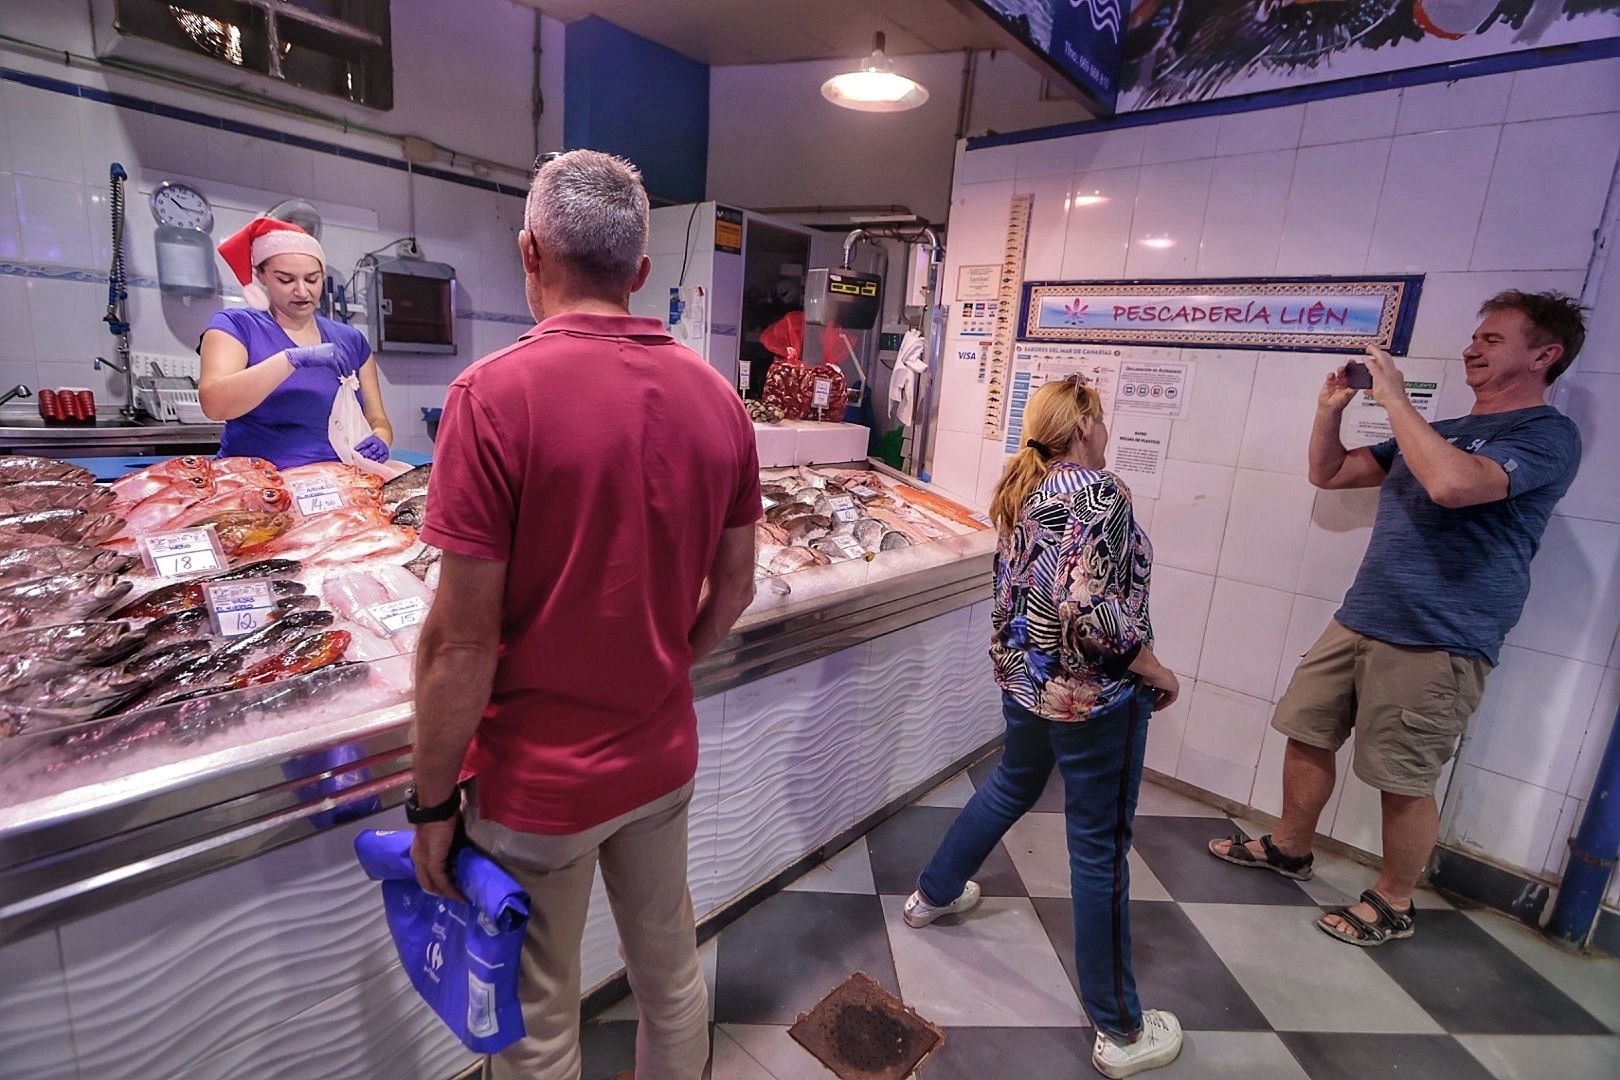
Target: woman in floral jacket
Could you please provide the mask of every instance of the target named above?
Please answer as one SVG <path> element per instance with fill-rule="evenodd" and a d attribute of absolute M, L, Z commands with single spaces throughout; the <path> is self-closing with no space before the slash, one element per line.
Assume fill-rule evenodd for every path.
<path fill-rule="evenodd" d="M 1179 693 L 1178 679 L 1153 656 L 1148 601 L 1152 548 L 1133 518 L 1130 491 L 1105 466 L 1106 429 L 1098 394 L 1077 378 L 1043 385 L 1032 397 L 1025 412 L 1026 445 L 1008 464 L 992 501 L 991 516 L 999 531 L 991 651 L 1007 728 L 1003 756 L 994 773 L 958 816 L 903 909 L 907 923 L 920 929 L 941 916 L 965 913 L 980 903 L 979 885 L 970 879 L 1011 826 L 1037 802 L 1055 765 L 1063 777 L 1079 980 L 1084 1007 L 1097 1034 L 1091 1061 L 1104 1076 L 1121 1077 L 1171 1062 L 1181 1050 L 1181 1028 L 1173 1013 L 1140 1008 L 1131 967 L 1127 860 L 1150 714 L 1171 704 Z"/>

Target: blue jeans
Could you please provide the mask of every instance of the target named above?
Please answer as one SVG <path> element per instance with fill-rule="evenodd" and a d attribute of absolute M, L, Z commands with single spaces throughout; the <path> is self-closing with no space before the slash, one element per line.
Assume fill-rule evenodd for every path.
<path fill-rule="evenodd" d="M 1077 724 L 1048 721 L 1003 695 L 1006 732 L 1003 757 L 987 782 L 962 810 L 918 881 L 926 901 L 939 906 L 953 902 L 1011 826 L 1035 805 L 1055 764 L 1063 776 L 1078 978 L 1083 1006 L 1094 1026 L 1119 1040 L 1133 1038 L 1141 1028 L 1141 1012 L 1131 964 L 1128 857 L 1153 698 L 1142 690 L 1109 712 Z"/>

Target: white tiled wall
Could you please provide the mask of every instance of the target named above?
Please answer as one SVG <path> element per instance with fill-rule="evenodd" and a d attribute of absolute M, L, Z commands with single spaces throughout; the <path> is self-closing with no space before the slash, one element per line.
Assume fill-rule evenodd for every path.
<path fill-rule="evenodd" d="M 110 258 L 106 171 L 112 160 L 129 170 L 126 257 L 131 276 L 155 278 L 154 228 L 146 194 L 163 178 L 194 182 L 216 206 L 215 242 L 277 202 L 294 196 L 311 199 L 324 214 L 323 241 L 334 277 L 344 280 L 360 256 L 411 233 L 406 175 L 395 170 L 0 80 L 0 259 L 34 271 L 42 267 L 106 274 Z M 427 258 L 452 264 L 458 273 L 457 355 L 449 358 L 391 354 L 379 357 L 384 398 L 400 449 L 431 450 L 420 409 L 441 404 L 447 384 L 466 365 L 517 337 L 521 324 L 471 317 L 475 313 L 527 316 L 514 238 L 523 214 L 521 199 L 421 176 L 415 178 L 416 234 Z M 102 403 L 123 401 L 123 377 L 91 366 L 95 355 L 110 355 L 115 345 L 101 320 L 107 301 L 106 285 L 10 273 L 0 276 L 0 385 L 91 387 Z M 184 302 L 163 297 L 155 288 L 133 287 L 130 298 L 133 350 L 161 355 L 192 354 L 209 313 L 232 300 Z M 240 293 L 222 261 L 216 264 L 227 294 Z M 141 92 L 152 101 L 172 98 L 149 84 Z M 267 113 L 252 122 L 278 128 L 278 119 Z M 340 143 L 344 136 L 330 131 L 320 137 Z"/>
<path fill-rule="evenodd" d="M 1473 403 L 1458 360 L 1482 300 L 1508 286 L 1599 297 L 1584 355 L 1554 398 L 1582 427 L 1583 470 L 1547 531 L 1528 603 L 1459 757 L 1447 798 L 1445 841 L 1538 873 L 1558 871 L 1620 699 L 1620 300 L 1620 270 L 1588 286 L 1593 249 L 1620 151 L 1620 61 L 1608 60 L 1342 98 L 1252 113 L 1174 122 L 960 155 L 944 280 L 955 281 L 957 265 L 998 262 L 1009 195 L 1016 189 L 1036 192 L 1029 276 L 1067 279 L 1419 272 L 1427 276 L 1406 371 L 1441 379 L 1440 416 L 1459 415 Z M 1317 492 L 1306 481 L 1306 438 L 1327 358 L 1300 354 L 1184 350 L 1197 367 L 1190 416 L 1173 424 L 1167 466 L 1149 529 L 1157 553 L 1152 612 L 1161 655 L 1182 675 L 1187 693 L 1172 713 L 1154 718 L 1150 767 L 1275 813 L 1280 807 L 1281 739 L 1266 724 L 1298 661 L 1337 609 L 1370 539 L 1377 492 Z M 965 364 L 947 371 L 935 476 L 948 490 L 988 494 L 1000 472 L 1003 455 L 978 435 L 984 390 Z M 1322 831 L 1373 851 L 1379 850 L 1377 793 L 1348 776 L 1324 817 Z M 1039 179 L 1021 179 L 1019 163 L 1039 161 Z"/>

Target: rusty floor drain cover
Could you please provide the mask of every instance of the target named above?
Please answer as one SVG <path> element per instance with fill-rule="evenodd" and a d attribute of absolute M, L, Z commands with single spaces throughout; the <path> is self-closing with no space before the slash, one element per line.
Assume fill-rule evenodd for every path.
<path fill-rule="evenodd" d="M 855 973 L 788 1029 L 791 1036 L 842 1080 L 905 1080 L 945 1039 L 942 1031 L 905 1005 L 864 973 Z"/>

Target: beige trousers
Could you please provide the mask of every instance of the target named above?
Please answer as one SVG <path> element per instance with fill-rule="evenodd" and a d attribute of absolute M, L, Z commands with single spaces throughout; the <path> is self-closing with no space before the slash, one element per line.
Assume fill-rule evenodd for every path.
<path fill-rule="evenodd" d="M 578 1080 L 582 1068 L 579 1042 L 581 946 L 595 867 L 600 864 L 639 1018 L 636 1047 L 636 1080 L 699 1080 L 709 1055 L 707 992 L 697 952 L 693 911 L 687 885 L 687 819 L 692 784 L 585 832 L 558 836 L 519 832 L 470 814 L 469 837 L 519 882 L 530 895 L 531 907 L 520 971 L 519 992 L 527 1036 L 488 1062 L 489 1080 Z"/>

